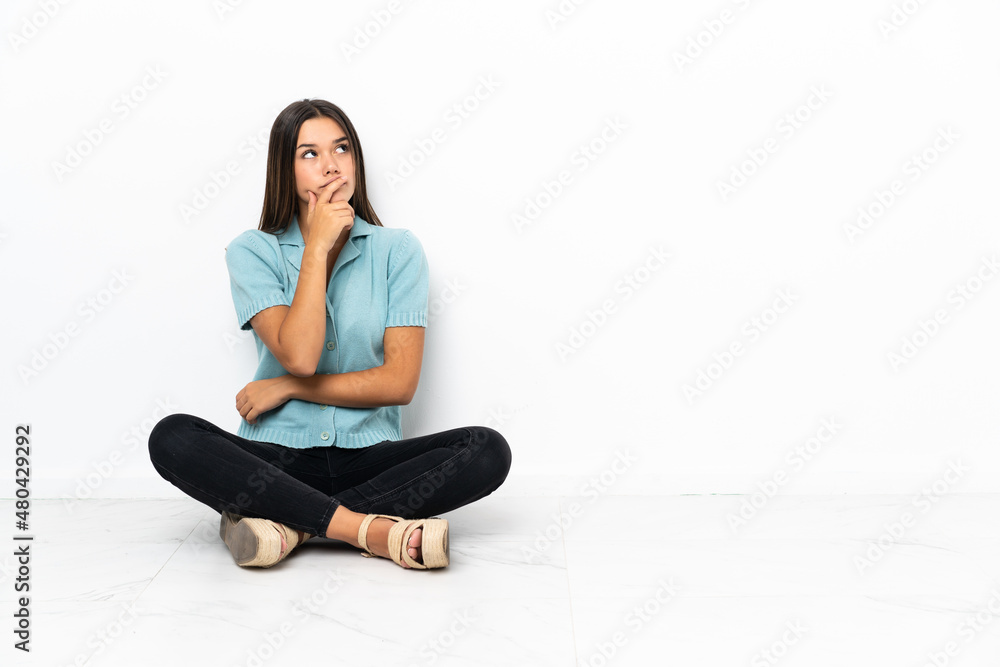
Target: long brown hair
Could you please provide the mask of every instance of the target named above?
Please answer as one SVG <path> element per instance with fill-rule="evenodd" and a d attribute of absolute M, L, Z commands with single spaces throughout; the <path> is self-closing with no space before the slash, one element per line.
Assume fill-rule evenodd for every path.
<path fill-rule="evenodd" d="M 357 216 L 373 225 L 383 226 L 373 209 L 367 195 L 365 172 L 362 148 L 353 124 L 339 107 L 325 100 L 317 99 L 305 99 L 292 103 L 279 113 L 272 126 L 270 134 L 267 160 L 265 192 L 259 230 L 275 234 L 282 233 L 297 213 L 298 201 L 296 194 L 294 170 L 294 157 L 299 131 L 304 121 L 318 117 L 327 117 L 338 123 L 346 132 L 350 148 L 354 152 L 355 175 L 355 188 L 349 203 Z"/>

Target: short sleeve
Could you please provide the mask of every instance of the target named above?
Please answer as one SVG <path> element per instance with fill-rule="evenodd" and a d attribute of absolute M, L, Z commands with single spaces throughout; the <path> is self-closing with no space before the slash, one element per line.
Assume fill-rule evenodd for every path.
<path fill-rule="evenodd" d="M 225 257 L 230 276 L 231 290 L 239 327 L 243 330 L 252 329 L 248 321 L 261 310 L 277 305 L 291 305 L 285 293 L 284 269 L 280 253 L 261 239 L 255 238 L 253 230 L 241 234 L 226 247 Z"/>
<path fill-rule="evenodd" d="M 429 269 L 427 260 L 420 242 L 408 229 L 390 250 L 388 266 L 388 303 L 386 327 L 411 326 L 427 326 L 429 283 Z"/>

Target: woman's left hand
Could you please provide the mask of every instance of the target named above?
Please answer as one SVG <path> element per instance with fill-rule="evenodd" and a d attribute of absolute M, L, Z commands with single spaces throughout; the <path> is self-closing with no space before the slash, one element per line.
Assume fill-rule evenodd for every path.
<path fill-rule="evenodd" d="M 281 405 L 288 401 L 290 397 L 287 393 L 287 376 L 282 376 L 277 378 L 254 381 L 247 384 L 236 396 L 236 407 L 242 417 L 250 424 L 255 424 L 260 415 Z"/>

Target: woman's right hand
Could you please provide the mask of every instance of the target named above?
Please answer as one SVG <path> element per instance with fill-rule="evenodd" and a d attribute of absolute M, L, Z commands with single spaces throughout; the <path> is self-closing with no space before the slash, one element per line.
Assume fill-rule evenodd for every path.
<path fill-rule="evenodd" d="M 337 244 L 343 245 L 353 224 L 355 212 L 348 202 L 337 198 L 337 193 L 346 181 L 346 176 L 341 176 L 326 187 L 319 198 L 314 192 L 309 191 L 309 201 L 307 215 L 307 226 L 309 230 L 307 245 L 311 245 L 318 250 L 328 254 Z"/>

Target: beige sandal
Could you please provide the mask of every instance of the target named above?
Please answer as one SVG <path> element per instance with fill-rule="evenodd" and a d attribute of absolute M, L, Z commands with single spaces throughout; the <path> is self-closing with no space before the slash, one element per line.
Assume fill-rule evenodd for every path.
<path fill-rule="evenodd" d="M 366 557 L 376 557 L 367 547 L 367 530 L 375 518 L 385 518 L 397 522 L 390 529 L 388 537 L 388 550 L 392 560 L 402 566 L 404 561 L 412 569 L 429 569 L 446 567 L 449 563 L 448 520 L 437 518 L 406 520 L 396 516 L 377 514 L 368 514 L 363 520 L 359 529 L 358 542 L 363 550 L 362 555 Z M 408 542 L 412 532 L 417 529 L 422 529 L 422 539 L 421 543 L 422 563 L 415 560 L 409 556 L 408 549 L 404 547 Z"/>
<path fill-rule="evenodd" d="M 220 535 L 232 554 L 235 561 L 242 567 L 271 567 L 285 558 L 298 545 L 313 536 L 306 532 L 300 543 L 297 531 L 279 523 L 265 519 L 245 517 L 224 511 L 220 524 Z M 287 547 L 282 551 L 282 537 Z"/>

